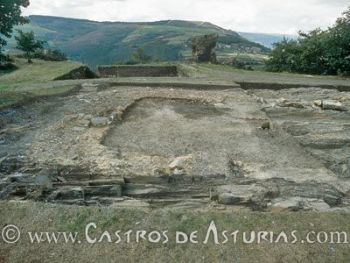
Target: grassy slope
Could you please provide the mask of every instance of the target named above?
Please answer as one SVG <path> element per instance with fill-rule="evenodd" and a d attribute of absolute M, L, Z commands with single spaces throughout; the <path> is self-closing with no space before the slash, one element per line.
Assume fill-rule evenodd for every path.
<path fill-rule="evenodd" d="M 34 60 L 34 64 L 29 64 L 23 59 L 16 59 L 15 64 L 20 68 L 10 73 L 2 74 L 0 72 L 0 90 L 14 89 L 18 89 L 24 88 L 26 84 L 40 83 L 53 80 L 53 79 L 66 73 L 82 65 L 81 64 L 74 62 L 65 61 L 61 62 L 51 62 L 40 60 Z"/>
<path fill-rule="evenodd" d="M 186 67 L 188 72 L 190 76 L 195 77 L 206 77 L 212 79 L 219 79 L 229 81 L 233 81 L 241 83 L 253 83 L 272 84 L 310 86 L 314 85 L 317 86 L 324 86 L 328 85 L 333 86 L 350 86 L 350 79 L 334 76 L 326 76 L 308 75 L 285 73 L 276 73 L 261 71 L 255 71 L 239 70 L 234 68 L 230 66 L 221 65 L 201 64 Z"/>
<path fill-rule="evenodd" d="M 24 59 L 16 59 L 15 63 L 20 69 L 7 73 L 0 73 L 0 108 L 9 105 L 11 105 L 24 100 L 39 96 L 46 96 L 64 93 L 74 88 L 72 85 L 64 85 L 53 89 L 52 87 L 45 87 L 41 85 L 53 80 L 53 79 L 66 73 L 82 65 L 75 62 L 49 62 L 35 59 L 33 64 L 27 64 Z"/>
<path fill-rule="evenodd" d="M 17 225 L 22 231 L 22 237 L 20 243 L 16 245 L 1 244 L 0 249 L 0 262 L 23 262 L 24 257 L 29 262 L 271 262 L 349 262 L 350 258 L 349 244 L 306 244 L 301 242 L 309 231 L 346 231 L 350 234 L 350 214 L 302 213 L 255 213 L 243 211 L 211 211 L 157 210 L 151 211 L 135 209 L 92 208 L 69 206 L 60 206 L 36 203 L 14 203 L 0 202 L 0 211 L 7 211 L 0 216 L 0 225 L 13 224 Z M 135 242 L 135 233 L 130 244 L 123 242 L 119 244 L 104 242 L 100 244 L 90 245 L 85 242 L 85 226 L 94 221 L 98 226 L 97 230 L 91 232 L 93 236 L 99 237 L 103 231 L 113 232 L 120 230 L 124 233 L 129 230 L 163 231 L 168 230 L 169 244 L 153 244 L 146 242 Z M 78 238 L 83 242 L 80 244 L 30 244 L 28 236 L 24 233 L 29 231 L 78 232 Z M 298 239 L 297 244 L 286 244 L 282 242 L 275 244 L 264 243 L 243 244 L 241 233 L 254 231 L 273 231 L 276 235 L 285 230 L 291 243 L 290 233 L 296 229 Z M 219 231 L 227 230 L 231 232 L 240 231 L 237 244 L 233 244 L 232 239 L 226 244 L 215 245 L 212 236 L 208 244 L 203 244 L 208 226 L 213 219 Z M 199 244 L 175 244 L 174 239 L 176 231 L 182 231 L 186 233 L 198 231 Z M 223 242 L 222 235 L 218 241 Z M 112 241 L 116 241 L 115 236 Z"/>
<path fill-rule="evenodd" d="M 350 87 L 349 79 L 336 77 L 324 76 L 309 76 L 297 74 L 281 73 L 271 73 L 260 71 L 252 71 L 238 70 L 228 66 L 204 64 L 178 64 L 181 72 L 191 78 L 161 78 L 131 79 L 118 79 L 102 80 L 100 81 L 115 82 L 119 81 L 126 82 L 161 82 L 183 82 L 196 84 L 197 83 L 219 83 L 227 85 L 234 82 L 243 83 L 253 83 L 290 85 L 325 86 L 329 85 Z M 66 81 L 62 81 L 52 82 L 53 79 L 70 71 L 75 68 L 80 66 L 81 64 L 74 62 L 50 62 L 35 60 L 33 64 L 27 64 L 25 60 L 21 59 L 17 59 L 16 64 L 20 69 L 9 73 L 0 73 L 0 108 L 30 98 L 40 96 L 52 95 L 65 93 L 75 88 L 77 84 L 88 80 Z"/>

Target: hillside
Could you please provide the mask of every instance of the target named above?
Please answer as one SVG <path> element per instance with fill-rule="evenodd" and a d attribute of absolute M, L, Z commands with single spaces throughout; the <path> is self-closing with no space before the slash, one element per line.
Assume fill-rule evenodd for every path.
<path fill-rule="evenodd" d="M 74 19 L 54 17 L 38 16 L 29 16 L 31 23 L 21 27 L 24 31 L 33 30 L 39 38 L 47 41 L 51 47 L 61 48 L 71 59 L 80 61 L 94 67 L 100 64 L 109 64 L 118 62 L 127 61 L 132 53 L 139 47 L 143 47 L 147 53 L 159 60 L 176 61 L 191 55 L 191 50 L 189 40 L 193 36 L 211 33 L 215 33 L 219 34 L 218 55 L 222 57 L 226 57 L 238 52 L 242 53 L 263 53 L 269 51 L 266 47 L 250 41 L 233 31 L 224 29 L 209 23 L 201 22 L 179 21 L 173 20 L 145 23 L 102 22 Z M 13 39 L 9 41 L 8 48 L 12 49 L 16 46 Z"/>

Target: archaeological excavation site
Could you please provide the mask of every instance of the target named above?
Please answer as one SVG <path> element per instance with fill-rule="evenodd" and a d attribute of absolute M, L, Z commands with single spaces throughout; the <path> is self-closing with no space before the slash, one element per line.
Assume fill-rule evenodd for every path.
<path fill-rule="evenodd" d="M 348 1 L 305 0 L 288 2 L 265 0 L 178 1 L 104 0 L 49 1 L 39 0 L 0 0 L 0 263 L 68 263 L 91 262 L 156 263 L 161 262 L 190 263 L 332 263 L 350 262 L 350 8 Z"/>
<path fill-rule="evenodd" d="M 290 83 L 270 84 L 266 81 L 253 80 L 249 82 L 222 71 L 209 71 L 186 65 L 187 69 L 195 76 L 171 76 L 175 71 L 171 67 L 164 70 L 166 76 L 159 78 L 117 78 L 109 76 L 115 71 L 101 70 L 111 78 L 74 81 L 74 92 L 61 96 L 48 97 L 10 107 L 3 108 L 0 112 L 0 200 L 29 201 L 82 206 L 130 207 L 149 209 L 168 208 L 203 209 L 245 209 L 257 211 L 350 211 L 350 85 L 345 81 L 330 83 L 320 80 L 305 84 L 303 79 Z M 134 75 L 138 71 L 122 71 Z"/>

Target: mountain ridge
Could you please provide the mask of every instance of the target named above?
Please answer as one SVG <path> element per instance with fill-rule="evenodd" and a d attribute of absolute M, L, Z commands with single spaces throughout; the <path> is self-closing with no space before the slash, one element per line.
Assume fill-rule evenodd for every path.
<path fill-rule="evenodd" d="M 101 64 L 112 64 L 128 61 L 132 53 L 139 47 L 143 47 L 146 53 L 150 55 L 158 61 L 180 61 L 191 56 L 191 50 L 190 39 L 195 36 L 199 35 L 215 33 L 219 35 L 219 39 L 217 51 L 219 57 L 229 57 L 239 53 L 265 53 L 270 50 L 262 45 L 250 41 L 234 31 L 228 30 L 208 22 L 201 21 L 167 20 L 148 22 L 113 22 L 107 21 L 101 22 L 85 19 L 80 19 L 50 16 L 41 16 L 33 15 L 29 17 L 30 23 L 16 28 L 26 31 L 33 30 L 37 37 L 46 41 L 51 48 L 56 48 L 60 49 L 67 54 L 70 59 L 80 61 L 94 67 Z M 15 47 L 14 39 L 9 40 L 9 48 L 12 49 Z"/>

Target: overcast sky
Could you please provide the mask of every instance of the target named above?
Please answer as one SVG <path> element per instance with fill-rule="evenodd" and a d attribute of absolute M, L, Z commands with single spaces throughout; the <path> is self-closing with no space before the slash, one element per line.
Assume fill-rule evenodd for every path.
<path fill-rule="evenodd" d="M 87 19 L 99 21 L 125 21 L 129 22 L 146 21 L 152 21 L 174 19 L 204 21 L 211 22 L 225 28 L 237 31 L 294 34 L 299 30 L 309 30 L 318 27 L 325 28 L 334 23 L 337 17 L 350 6 L 350 0 L 295 0 L 291 1 L 275 0 L 156 0 L 48 0 L 30 0 L 31 4 L 25 11 L 25 15 L 48 15 Z"/>

